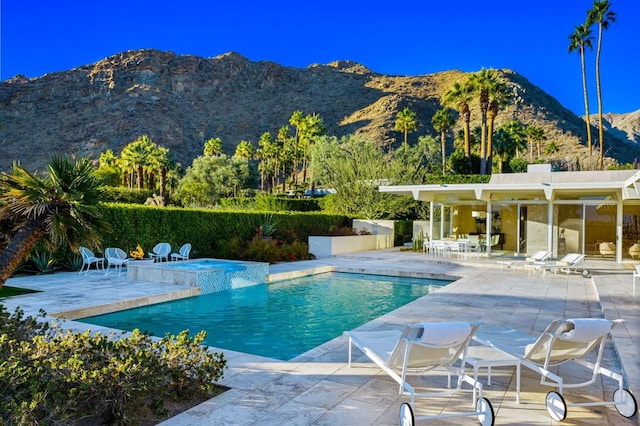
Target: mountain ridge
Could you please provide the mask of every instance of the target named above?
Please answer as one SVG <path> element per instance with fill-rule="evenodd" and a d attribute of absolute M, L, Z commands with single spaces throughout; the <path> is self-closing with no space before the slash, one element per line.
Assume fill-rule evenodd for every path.
<path fill-rule="evenodd" d="M 354 132 L 372 138 L 384 145 L 399 143 L 399 134 L 393 130 L 396 113 L 407 106 L 415 111 L 419 122 L 418 131 L 410 134 L 410 142 L 415 142 L 420 134 L 437 135 L 431 124 L 431 117 L 441 106 L 439 100 L 452 82 L 465 78 L 466 73 L 455 70 L 417 76 L 393 76 L 377 73 L 356 62 L 343 60 L 300 68 L 289 67 L 268 61 L 253 62 L 236 52 L 230 52 L 211 58 L 177 54 L 151 49 L 143 49 L 118 53 L 91 64 L 34 78 L 16 76 L 0 83 L 0 170 L 7 170 L 15 159 L 30 169 L 43 166 L 53 151 L 95 158 L 108 148 L 119 154 L 121 149 L 140 135 L 147 134 L 158 144 L 167 148 L 185 167 L 202 152 L 203 144 L 208 138 L 221 137 L 225 153 L 232 154 L 240 141 L 247 140 L 256 145 L 261 134 L 268 130 L 275 134 L 280 127 L 286 125 L 292 112 L 318 113 L 323 117 L 328 134 L 340 136 Z M 567 163 L 584 162 L 588 151 L 580 141 L 586 140 L 584 121 L 522 75 L 507 69 L 498 71 L 508 80 L 514 103 L 498 114 L 497 125 L 512 119 L 543 126 L 549 141 L 554 140 L 561 150 L 557 158 Z M 640 110 L 627 114 L 607 114 L 606 150 L 609 161 L 631 162 L 640 155 Z M 479 123 L 478 108 L 475 101 L 471 106 L 474 125 Z"/>

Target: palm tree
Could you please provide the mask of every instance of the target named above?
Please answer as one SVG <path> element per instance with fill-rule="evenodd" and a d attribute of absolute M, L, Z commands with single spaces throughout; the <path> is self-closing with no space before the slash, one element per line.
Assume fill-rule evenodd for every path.
<path fill-rule="evenodd" d="M 264 192 L 266 186 L 265 183 L 269 181 L 269 191 L 271 191 L 274 186 L 273 177 L 273 170 L 277 170 L 277 146 L 270 132 L 264 132 L 261 136 L 258 142 L 259 147 L 257 154 L 261 161 L 258 167 L 261 173 L 261 188 Z"/>
<path fill-rule="evenodd" d="M 18 164 L 14 164 L 12 172 L 0 174 L 0 204 L 4 205 L 0 213 L 0 217 L 9 217 L 19 224 L 19 229 L 12 237 L 8 245 L 0 254 L 0 289 L 12 274 L 21 261 L 27 256 L 37 241 L 44 237 L 52 245 L 68 244 L 76 252 L 80 245 L 95 247 L 99 245 L 101 235 L 109 230 L 109 226 L 101 219 L 96 207 L 101 198 L 101 187 L 103 183 L 94 170 L 92 162 L 87 158 L 76 160 L 54 155 L 46 167 L 46 172 L 41 175 L 31 173 Z"/>
<path fill-rule="evenodd" d="M 598 39 L 596 55 L 596 84 L 598 103 L 599 140 L 600 144 L 599 170 L 604 170 L 604 139 L 603 116 L 600 76 L 600 58 L 603 30 L 608 28 L 610 23 L 615 22 L 615 12 L 610 10 L 611 4 L 608 0 L 595 0 L 592 8 L 587 13 L 587 27 L 598 23 Z"/>
<path fill-rule="evenodd" d="M 408 134 L 413 131 L 417 130 L 416 113 L 412 111 L 407 107 L 406 107 L 397 114 L 394 130 L 404 132 L 404 147 L 407 148 L 408 144 Z"/>
<path fill-rule="evenodd" d="M 540 142 L 545 139 L 544 130 L 540 127 L 531 125 L 526 128 L 526 134 L 528 143 L 530 150 L 530 162 L 533 163 L 533 146 L 535 142 L 537 150 L 537 158 L 541 157 L 541 149 Z"/>
<path fill-rule="evenodd" d="M 432 124 L 435 130 L 440 132 L 441 141 L 442 161 L 442 171 L 443 177 L 446 173 L 446 135 L 448 130 L 455 124 L 455 120 L 451 109 L 446 108 L 437 111 L 432 118 Z"/>
<path fill-rule="evenodd" d="M 509 103 L 510 97 L 507 86 L 503 81 L 497 80 L 488 88 L 489 100 L 489 106 L 487 112 L 487 137 L 486 162 L 487 172 L 491 174 L 492 168 L 492 154 L 493 148 L 492 144 L 493 136 L 494 123 L 500 109 L 504 108 Z"/>
<path fill-rule="evenodd" d="M 301 123 L 300 144 L 300 150 L 302 153 L 302 173 L 303 183 L 306 182 L 309 165 L 309 158 L 312 147 L 318 137 L 324 135 L 326 131 L 322 117 L 318 114 L 308 114 Z"/>
<path fill-rule="evenodd" d="M 288 126 L 282 126 L 279 130 L 275 141 L 278 145 L 277 153 L 278 163 L 280 165 L 282 178 L 282 192 L 286 192 L 287 171 L 290 167 L 292 162 L 293 146 L 293 139 L 290 134 L 290 130 Z"/>
<path fill-rule="evenodd" d="M 464 83 L 456 82 L 447 90 L 443 96 L 442 103 L 446 106 L 454 106 L 458 111 L 460 116 L 463 120 L 464 142 L 464 153 L 469 163 L 469 167 L 471 167 L 471 154 L 470 131 L 470 123 L 471 113 L 469 105 L 473 98 L 473 87 L 467 79 Z"/>
<path fill-rule="evenodd" d="M 516 156 L 520 156 L 520 152 L 526 152 L 527 146 L 527 128 L 520 122 L 516 120 L 512 120 L 499 127 L 506 131 L 511 137 Z"/>
<path fill-rule="evenodd" d="M 301 139 L 301 127 L 303 127 L 303 123 L 305 118 L 303 112 L 299 110 L 295 110 L 292 114 L 289 120 L 290 124 L 295 127 L 295 133 L 293 137 L 293 165 L 292 176 L 295 183 L 297 183 L 297 171 L 299 160 L 299 153 L 298 151 Z"/>
<path fill-rule="evenodd" d="M 138 189 L 143 189 L 144 185 L 144 172 L 148 164 L 150 156 L 153 151 L 157 146 L 148 135 L 143 135 L 123 148 L 121 155 L 124 163 L 136 173 L 137 177 L 137 185 Z M 130 182 L 130 187 L 132 187 L 132 182 Z"/>
<path fill-rule="evenodd" d="M 584 98 L 585 108 L 585 117 L 587 133 L 587 139 L 589 155 L 589 167 L 592 168 L 592 141 L 589 108 L 587 82 L 585 60 L 585 48 L 593 49 L 592 43 L 593 39 L 591 35 L 591 30 L 588 25 L 580 25 L 575 27 L 574 33 L 569 36 L 570 43 L 569 46 L 569 53 L 578 50 L 581 58 L 582 78 Z M 538 148 L 538 156 L 540 155 L 540 151 Z"/>
<path fill-rule="evenodd" d="M 167 180 L 167 173 L 173 162 L 169 154 L 169 149 L 162 147 L 158 147 L 151 153 L 149 161 L 151 170 L 158 171 L 160 177 L 159 188 L 160 196 L 166 206 L 167 198 L 166 192 Z"/>
<path fill-rule="evenodd" d="M 211 138 L 205 142 L 203 153 L 204 155 L 209 156 L 222 155 L 222 140 L 219 138 Z"/>
<path fill-rule="evenodd" d="M 490 101 L 489 96 L 490 89 L 497 83 L 497 75 L 495 70 L 482 68 L 481 71 L 471 74 L 469 80 L 474 89 L 474 93 L 478 94 L 480 110 L 481 112 L 481 128 L 482 128 L 480 149 L 481 167 L 480 173 L 483 175 L 487 173 L 487 115 Z"/>
<path fill-rule="evenodd" d="M 256 148 L 248 141 L 243 140 L 236 146 L 236 150 L 234 156 L 244 158 L 248 160 L 252 160 L 256 153 Z"/>

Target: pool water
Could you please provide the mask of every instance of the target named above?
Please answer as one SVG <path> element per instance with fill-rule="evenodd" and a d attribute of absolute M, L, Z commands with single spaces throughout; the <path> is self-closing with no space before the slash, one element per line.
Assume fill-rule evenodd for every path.
<path fill-rule="evenodd" d="M 173 263 L 169 262 L 162 265 L 165 268 L 179 270 L 192 270 L 197 271 L 215 269 L 222 269 L 226 271 L 236 271 L 246 269 L 247 265 L 253 264 L 253 262 L 229 261 L 214 259 L 197 259 L 195 260 L 191 260 Z"/>
<path fill-rule="evenodd" d="M 288 360 L 341 335 L 343 331 L 352 329 L 427 294 L 433 289 L 446 285 L 449 281 L 342 273 L 326 273 L 264 284 L 142 307 L 78 320 L 87 323 L 130 331 L 136 328 L 156 336 L 163 336 L 167 333 L 176 334 L 185 329 L 194 334 L 202 330 L 207 330 L 206 345 L 284 360 Z"/>

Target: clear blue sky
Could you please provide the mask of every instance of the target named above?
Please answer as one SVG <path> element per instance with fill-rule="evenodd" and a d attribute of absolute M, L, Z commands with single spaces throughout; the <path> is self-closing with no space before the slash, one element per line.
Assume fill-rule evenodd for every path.
<path fill-rule="evenodd" d="M 164 0 L 1 0 L 1 78 L 6 79 L 18 74 L 34 77 L 95 62 L 105 57 L 130 49 L 151 48 L 208 57 L 234 50 L 253 61 L 266 60 L 297 68 L 346 58 L 361 63 L 376 72 L 397 75 L 417 75 L 452 69 L 475 72 L 483 67 L 510 68 L 523 75 L 577 114 L 584 114 L 579 55 L 567 53 L 568 38 L 576 25 L 583 23 L 593 0 L 495 0 L 488 2 L 473 0 L 409 0 L 390 2 L 371 0 L 272 1 Z M 640 109 L 640 47 L 640 0 L 612 0 L 612 10 L 617 13 L 617 21 L 604 33 L 601 66 L 604 112 L 630 112 Z M 591 96 L 591 112 L 597 112 L 595 92 L 595 39 L 594 48 L 587 58 Z"/>

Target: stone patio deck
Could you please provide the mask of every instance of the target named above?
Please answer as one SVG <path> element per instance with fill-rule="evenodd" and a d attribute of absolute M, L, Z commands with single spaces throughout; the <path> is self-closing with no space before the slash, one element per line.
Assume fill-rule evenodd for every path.
<path fill-rule="evenodd" d="M 624 369 L 631 391 L 636 394 L 640 388 L 640 295 L 632 297 L 631 270 L 612 262 L 589 260 L 586 264 L 593 275 L 588 279 L 578 274 L 537 274 L 502 272 L 495 259 L 473 258 L 442 261 L 411 252 L 400 252 L 396 249 L 362 253 L 330 259 L 274 265 L 270 269 L 271 277 L 281 278 L 293 276 L 307 270 L 324 270 L 418 276 L 455 277 L 460 278 L 451 284 L 364 325 L 362 329 L 398 327 L 411 322 L 454 320 L 481 321 L 488 326 L 507 325 L 537 336 L 553 319 L 579 317 L 623 318 L 626 322 L 614 330 L 614 343 L 607 346 L 603 365 Z M 347 340 L 342 335 L 287 362 L 224 350 L 229 366 L 221 383 L 232 389 L 161 424 L 167 426 L 212 424 L 231 425 L 387 425 L 398 424 L 398 408 L 407 399 L 398 395 L 397 385 L 363 356 L 356 355 L 357 361 L 350 369 L 347 364 Z M 74 273 L 58 273 L 50 276 L 12 278 L 7 285 L 37 289 L 44 292 L 16 297 L 2 301 L 11 311 L 19 304 L 28 314 L 35 315 L 40 308 L 52 314 L 63 313 L 70 318 L 193 295 L 193 290 L 184 286 L 136 281 L 93 273 L 85 277 Z M 542 387 L 534 374 L 523 368 L 521 404 L 515 403 L 513 368 L 494 369 L 492 385 L 485 387 L 485 396 L 491 400 L 496 414 L 496 424 L 553 424 L 544 407 L 544 397 L 551 388 Z M 613 407 L 569 408 L 566 424 L 630 425 L 638 423 L 638 418 L 624 419 Z M 569 401 L 609 399 L 616 383 L 608 379 L 584 389 L 564 391 Z M 433 402 L 417 400 L 418 411 L 430 409 L 458 410 L 472 407 L 469 386 L 458 396 Z M 475 417 L 436 421 L 429 424 L 477 424 Z M 64 328 L 85 329 L 102 329 L 73 321 L 65 321 Z"/>

